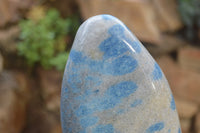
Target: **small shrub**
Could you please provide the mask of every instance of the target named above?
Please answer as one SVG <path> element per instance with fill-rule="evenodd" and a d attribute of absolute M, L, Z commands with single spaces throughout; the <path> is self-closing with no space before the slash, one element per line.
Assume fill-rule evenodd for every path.
<path fill-rule="evenodd" d="M 63 53 L 59 53 L 56 57 L 54 57 L 50 60 L 50 64 L 53 66 L 55 66 L 57 70 L 63 70 L 65 67 L 66 62 L 66 58 L 68 58 L 69 54 L 70 53 L 64 52 Z"/>
<path fill-rule="evenodd" d="M 182 20 L 186 27 L 187 31 L 186 32 L 186 36 L 189 38 L 187 39 L 192 39 L 195 35 L 195 31 L 198 27 L 200 30 L 200 1 L 198 0 L 179 0 L 179 10 Z"/>
<path fill-rule="evenodd" d="M 74 20 L 77 24 L 78 23 L 77 19 L 72 20 L 71 18 L 63 19 L 60 16 L 58 11 L 54 9 L 49 9 L 44 17 L 40 17 L 40 19 L 34 19 L 22 20 L 19 25 L 20 25 L 21 31 L 20 40 L 21 40 L 18 45 L 18 54 L 24 56 L 30 66 L 34 66 L 36 63 L 40 63 L 44 68 L 48 68 L 55 67 L 60 70 L 63 70 L 65 66 L 66 61 L 68 57 L 68 52 L 66 52 L 66 36 L 70 33 L 76 29 L 74 29 L 70 28 L 74 26 Z"/>

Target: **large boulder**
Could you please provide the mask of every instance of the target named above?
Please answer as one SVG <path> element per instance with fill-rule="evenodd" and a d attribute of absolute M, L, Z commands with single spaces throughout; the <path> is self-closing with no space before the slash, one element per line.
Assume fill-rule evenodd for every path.
<path fill-rule="evenodd" d="M 86 19 L 92 16 L 100 14 L 110 14 L 117 17 L 123 21 L 136 35 L 138 38 L 144 42 L 148 42 L 152 43 L 159 44 L 162 39 L 161 38 L 161 32 L 163 31 L 172 32 L 180 28 L 182 25 L 181 21 L 177 12 L 176 4 L 175 0 L 161 0 L 163 1 L 155 0 L 116 0 L 118 1 L 110 0 L 77 0 L 78 4 L 79 4 L 82 15 L 84 19 Z"/>
<path fill-rule="evenodd" d="M 153 4 L 154 12 L 156 15 L 156 19 L 153 21 L 158 24 L 160 30 L 166 32 L 172 32 L 176 30 L 177 30 L 183 26 L 181 19 L 179 15 L 177 4 L 176 0 L 150 0 Z"/>

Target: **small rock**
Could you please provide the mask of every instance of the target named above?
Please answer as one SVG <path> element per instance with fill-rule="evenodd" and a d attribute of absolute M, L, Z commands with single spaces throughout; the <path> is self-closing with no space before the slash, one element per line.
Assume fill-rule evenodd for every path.
<path fill-rule="evenodd" d="M 198 109 L 198 104 L 196 104 L 192 102 L 187 101 L 179 98 L 175 98 L 175 102 L 177 107 L 178 113 L 180 118 L 186 119 L 190 119 L 197 113 Z"/>
<path fill-rule="evenodd" d="M 195 47 L 189 46 L 191 47 L 186 47 L 179 49 L 178 54 L 178 61 L 181 67 L 191 70 L 196 71 L 194 72 L 199 72 L 200 74 L 200 48 L 196 47 Z"/>

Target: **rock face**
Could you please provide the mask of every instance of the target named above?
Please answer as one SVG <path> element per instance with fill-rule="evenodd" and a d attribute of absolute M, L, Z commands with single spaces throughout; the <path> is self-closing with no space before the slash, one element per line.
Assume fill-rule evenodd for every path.
<path fill-rule="evenodd" d="M 32 4 L 35 1 L 31 0 L 1 0 L 0 3 L 0 15 L 1 19 L 0 24 L 0 28 L 4 27 L 7 24 L 12 23 L 16 23 L 22 16 L 22 14 L 20 12 L 24 11 L 29 8 L 30 8 Z"/>
<path fill-rule="evenodd" d="M 165 58 L 160 58 L 158 61 L 159 64 L 165 73 L 166 76 L 171 86 L 171 88 L 174 94 L 175 95 L 181 98 L 189 101 L 194 102 L 199 104 L 200 102 L 200 96 L 199 98 L 200 90 L 200 75 L 196 72 L 191 71 L 191 69 L 183 69 L 178 66 L 172 59 L 168 57 L 163 57 Z"/>
<path fill-rule="evenodd" d="M 186 47 L 179 49 L 178 54 L 178 59 L 179 63 L 181 66 L 183 68 L 195 71 L 200 72 L 200 48 L 196 47 L 189 46 L 191 47 Z"/>
<path fill-rule="evenodd" d="M 181 20 L 177 11 L 177 5 L 175 0 L 76 0 L 80 8 L 82 17 L 85 19 L 98 14 L 111 14 L 121 19 L 137 36 L 142 41 L 151 43 L 156 44 L 160 44 L 162 40 L 162 32 L 173 32 L 181 28 L 182 24 Z"/>
<path fill-rule="evenodd" d="M 0 74 L 2 72 L 3 68 L 3 58 L 0 52 Z"/>
<path fill-rule="evenodd" d="M 165 133 L 169 132 L 174 133 L 180 133 L 180 126 L 173 96 L 170 89 L 167 81 L 159 66 L 140 42 L 127 28 L 121 21 L 114 17 L 109 15 L 100 15 L 91 18 L 81 25 L 77 33 L 64 73 L 61 96 L 61 117 L 63 133 L 74 132 L 103 133 L 134 133 L 143 133 L 141 132 L 153 133 L 159 131 Z"/>
<path fill-rule="evenodd" d="M 181 118 L 186 119 L 191 119 L 198 111 L 198 105 L 192 102 L 182 100 L 175 98 L 176 103 L 179 116 L 180 116 L 180 120 Z"/>
<path fill-rule="evenodd" d="M 151 2 L 142 0 L 140 1 L 133 1 L 121 0 L 117 1 L 103 0 L 77 0 L 79 4 L 82 15 L 85 19 L 98 14 L 111 14 L 121 19 L 130 29 L 131 30 L 138 36 L 138 38 L 146 42 L 149 42 L 158 44 L 160 40 L 160 35 L 159 30 L 156 23 L 154 21 L 156 15 L 155 14 L 151 5 Z"/>
<path fill-rule="evenodd" d="M 58 112 L 59 112 L 60 108 L 60 86 L 57 86 L 61 84 L 62 80 L 62 76 L 61 72 L 60 72 L 53 70 L 45 70 L 41 68 L 38 69 L 40 85 L 42 89 L 42 96 L 44 100 L 46 107 L 49 111 Z"/>
<path fill-rule="evenodd" d="M 24 79 L 23 76 L 19 74 L 12 75 L 14 74 L 10 73 L 3 71 L 0 75 L 0 132 L 5 133 L 21 133 L 25 125 L 26 115 L 26 99 L 25 101 L 27 94 L 25 88 L 23 88 L 27 85 L 21 83 L 25 80 Z"/>
<path fill-rule="evenodd" d="M 14 26 L 10 28 L 5 30 L 0 30 L 0 46 L 3 51 L 9 53 L 13 53 L 17 51 L 17 50 L 16 46 L 17 48 L 16 40 L 18 39 L 20 32 L 20 28 L 18 26 Z"/>

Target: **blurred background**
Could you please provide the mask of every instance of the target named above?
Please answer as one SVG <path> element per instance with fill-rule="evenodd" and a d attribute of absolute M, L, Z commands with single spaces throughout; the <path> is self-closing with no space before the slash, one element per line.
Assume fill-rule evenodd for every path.
<path fill-rule="evenodd" d="M 176 104 L 180 118 L 181 125 L 183 133 L 200 133 L 200 0 L 0 0 L 0 133 L 61 133 L 60 118 L 60 91 L 63 72 L 72 43 L 76 32 L 81 23 L 89 17 L 99 14 L 110 14 L 117 17 L 122 20 L 139 39 L 149 51 L 156 60 L 164 72 L 168 80 L 174 95 Z"/>

